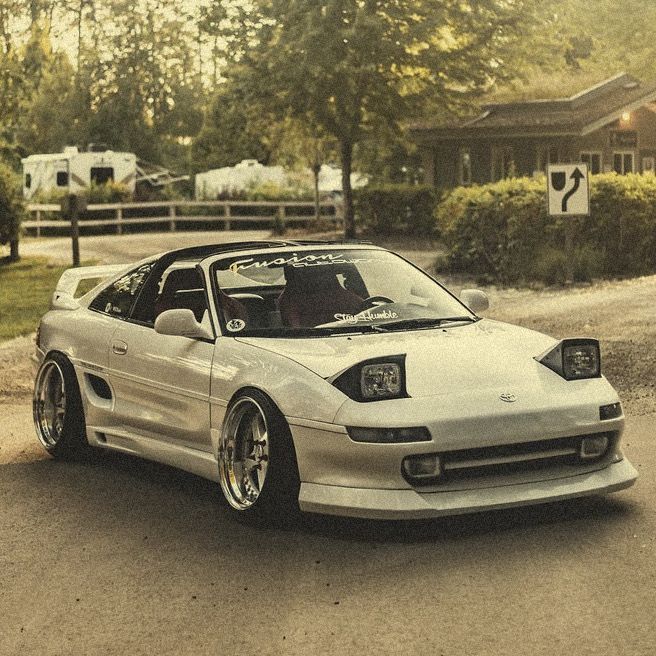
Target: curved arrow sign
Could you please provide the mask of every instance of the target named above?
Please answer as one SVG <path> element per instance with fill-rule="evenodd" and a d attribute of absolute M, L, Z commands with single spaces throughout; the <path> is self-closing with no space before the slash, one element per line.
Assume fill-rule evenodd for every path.
<path fill-rule="evenodd" d="M 549 165 L 547 172 L 547 183 L 548 213 L 552 216 L 573 216 L 589 214 L 589 188 L 588 169 L 586 164 L 576 164 L 566 165 Z"/>

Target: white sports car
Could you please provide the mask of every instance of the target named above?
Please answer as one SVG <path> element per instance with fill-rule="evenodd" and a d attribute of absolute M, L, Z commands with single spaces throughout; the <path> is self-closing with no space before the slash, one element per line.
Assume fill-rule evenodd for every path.
<path fill-rule="evenodd" d="M 460 300 L 426 274 L 396 254 L 369 244 L 274 241 L 205 246 L 172 251 L 129 266 L 77 268 L 64 272 L 53 297 L 53 309 L 42 318 L 37 335 L 34 417 L 39 440 L 53 457 L 69 457 L 94 446 L 129 453 L 172 465 L 218 482 L 229 505 L 238 513 L 273 516 L 295 510 L 373 518 L 422 518 L 537 503 L 615 491 L 631 486 L 638 474 L 618 448 L 625 418 L 617 394 L 601 373 L 598 341 L 591 339 L 555 339 L 533 331 L 478 317 L 488 301 L 481 291 L 463 290 Z M 82 297 L 74 296 L 80 280 L 105 279 Z"/>

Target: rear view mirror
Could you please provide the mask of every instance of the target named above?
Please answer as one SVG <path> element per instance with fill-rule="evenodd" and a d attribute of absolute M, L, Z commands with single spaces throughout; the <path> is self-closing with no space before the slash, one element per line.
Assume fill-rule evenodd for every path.
<path fill-rule="evenodd" d="M 179 336 L 195 339 L 205 339 L 214 340 L 214 336 L 208 328 L 197 321 L 191 309 L 172 309 L 163 312 L 157 317 L 154 324 L 154 328 L 157 333 L 166 335 Z"/>
<path fill-rule="evenodd" d="M 487 294 L 481 290 L 473 289 L 462 290 L 460 297 L 461 300 L 472 312 L 477 313 L 487 310 L 489 307 L 489 300 Z"/>

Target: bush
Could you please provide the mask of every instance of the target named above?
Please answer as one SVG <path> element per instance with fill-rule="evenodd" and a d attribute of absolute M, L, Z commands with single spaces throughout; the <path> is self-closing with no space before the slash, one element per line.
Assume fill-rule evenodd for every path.
<path fill-rule="evenodd" d="M 110 182 L 99 184 L 92 182 L 89 188 L 83 195 L 86 197 L 89 204 L 125 203 L 132 201 L 132 192 L 125 185 L 114 182 Z"/>
<path fill-rule="evenodd" d="M 90 186 L 83 192 L 80 195 L 84 196 L 89 204 L 101 204 L 130 202 L 132 199 L 132 193 L 126 186 L 119 183 L 111 182 L 100 184 L 92 182 Z M 40 192 L 34 195 L 30 202 L 33 203 L 52 203 L 59 204 L 64 197 L 68 195 L 68 190 L 55 189 L 45 192 Z"/>
<path fill-rule="evenodd" d="M 18 259 L 17 245 L 20 234 L 20 226 L 24 213 L 24 208 L 19 178 L 8 166 L 0 161 L 0 244 L 4 245 L 8 243 L 12 244 L 11 259 Z"/>
<path fill-rule="evenodd" d="M 430 186 L 391 185 L 369 186 L 355 191 L 354 197 L 356 217 L 360 224 L 366 231 L 381 235 L 406 234 L 421 236 L 436 236 L 435 210 L 437 199 L 436 191 Z"/>
<path fill-rule="evenodd" d="M 448 194 L 438 207 L 436 213 L 438 224 L 448 252 L 448 263 L 451 270 L 473 274 L 504 284 L 537 280 L 552 284 L 563 282 L 570 268 L 576 281 L 588 281 L 595 277 L 612 277 L 656 273 L 656 177 L 636 174 L 624 176 L 605 174 L 591 177 L 591 213 L 589 217 L 555 218 L 547 216 L 546 201 L 546 183 L 544 178 L 516 178 L 482 186 L 455 189 Z M 573 244 L 572 261 L 568 263 L 564 249 L 566 228 L 571 231 Z"/>

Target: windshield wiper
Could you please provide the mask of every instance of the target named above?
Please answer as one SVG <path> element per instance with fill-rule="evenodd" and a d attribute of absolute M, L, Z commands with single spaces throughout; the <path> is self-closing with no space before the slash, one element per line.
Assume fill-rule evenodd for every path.
<path fill-rule="evenodd" d="M 464 322 L 476 322 L 480 318 L 469 316 L 457 316 L 455 317 L 429 318 L 411 318 L 392 321 L 376 324 L 375 328 L 382 331 L 407 328 L 427 328 L 440 326 L 445 323 Z"/>
<path fill-rule="evenodd" d="M 361 334 L 375 331 L 377 326 L 364 324 L 364 325 L 333 326 L 331 327 L 281 327 L 273 328 L 253 329 L 236 334 L 232 334 L 233 337 L 264 337 L 287 338 L 319 337 L 355 334 Z"/>

